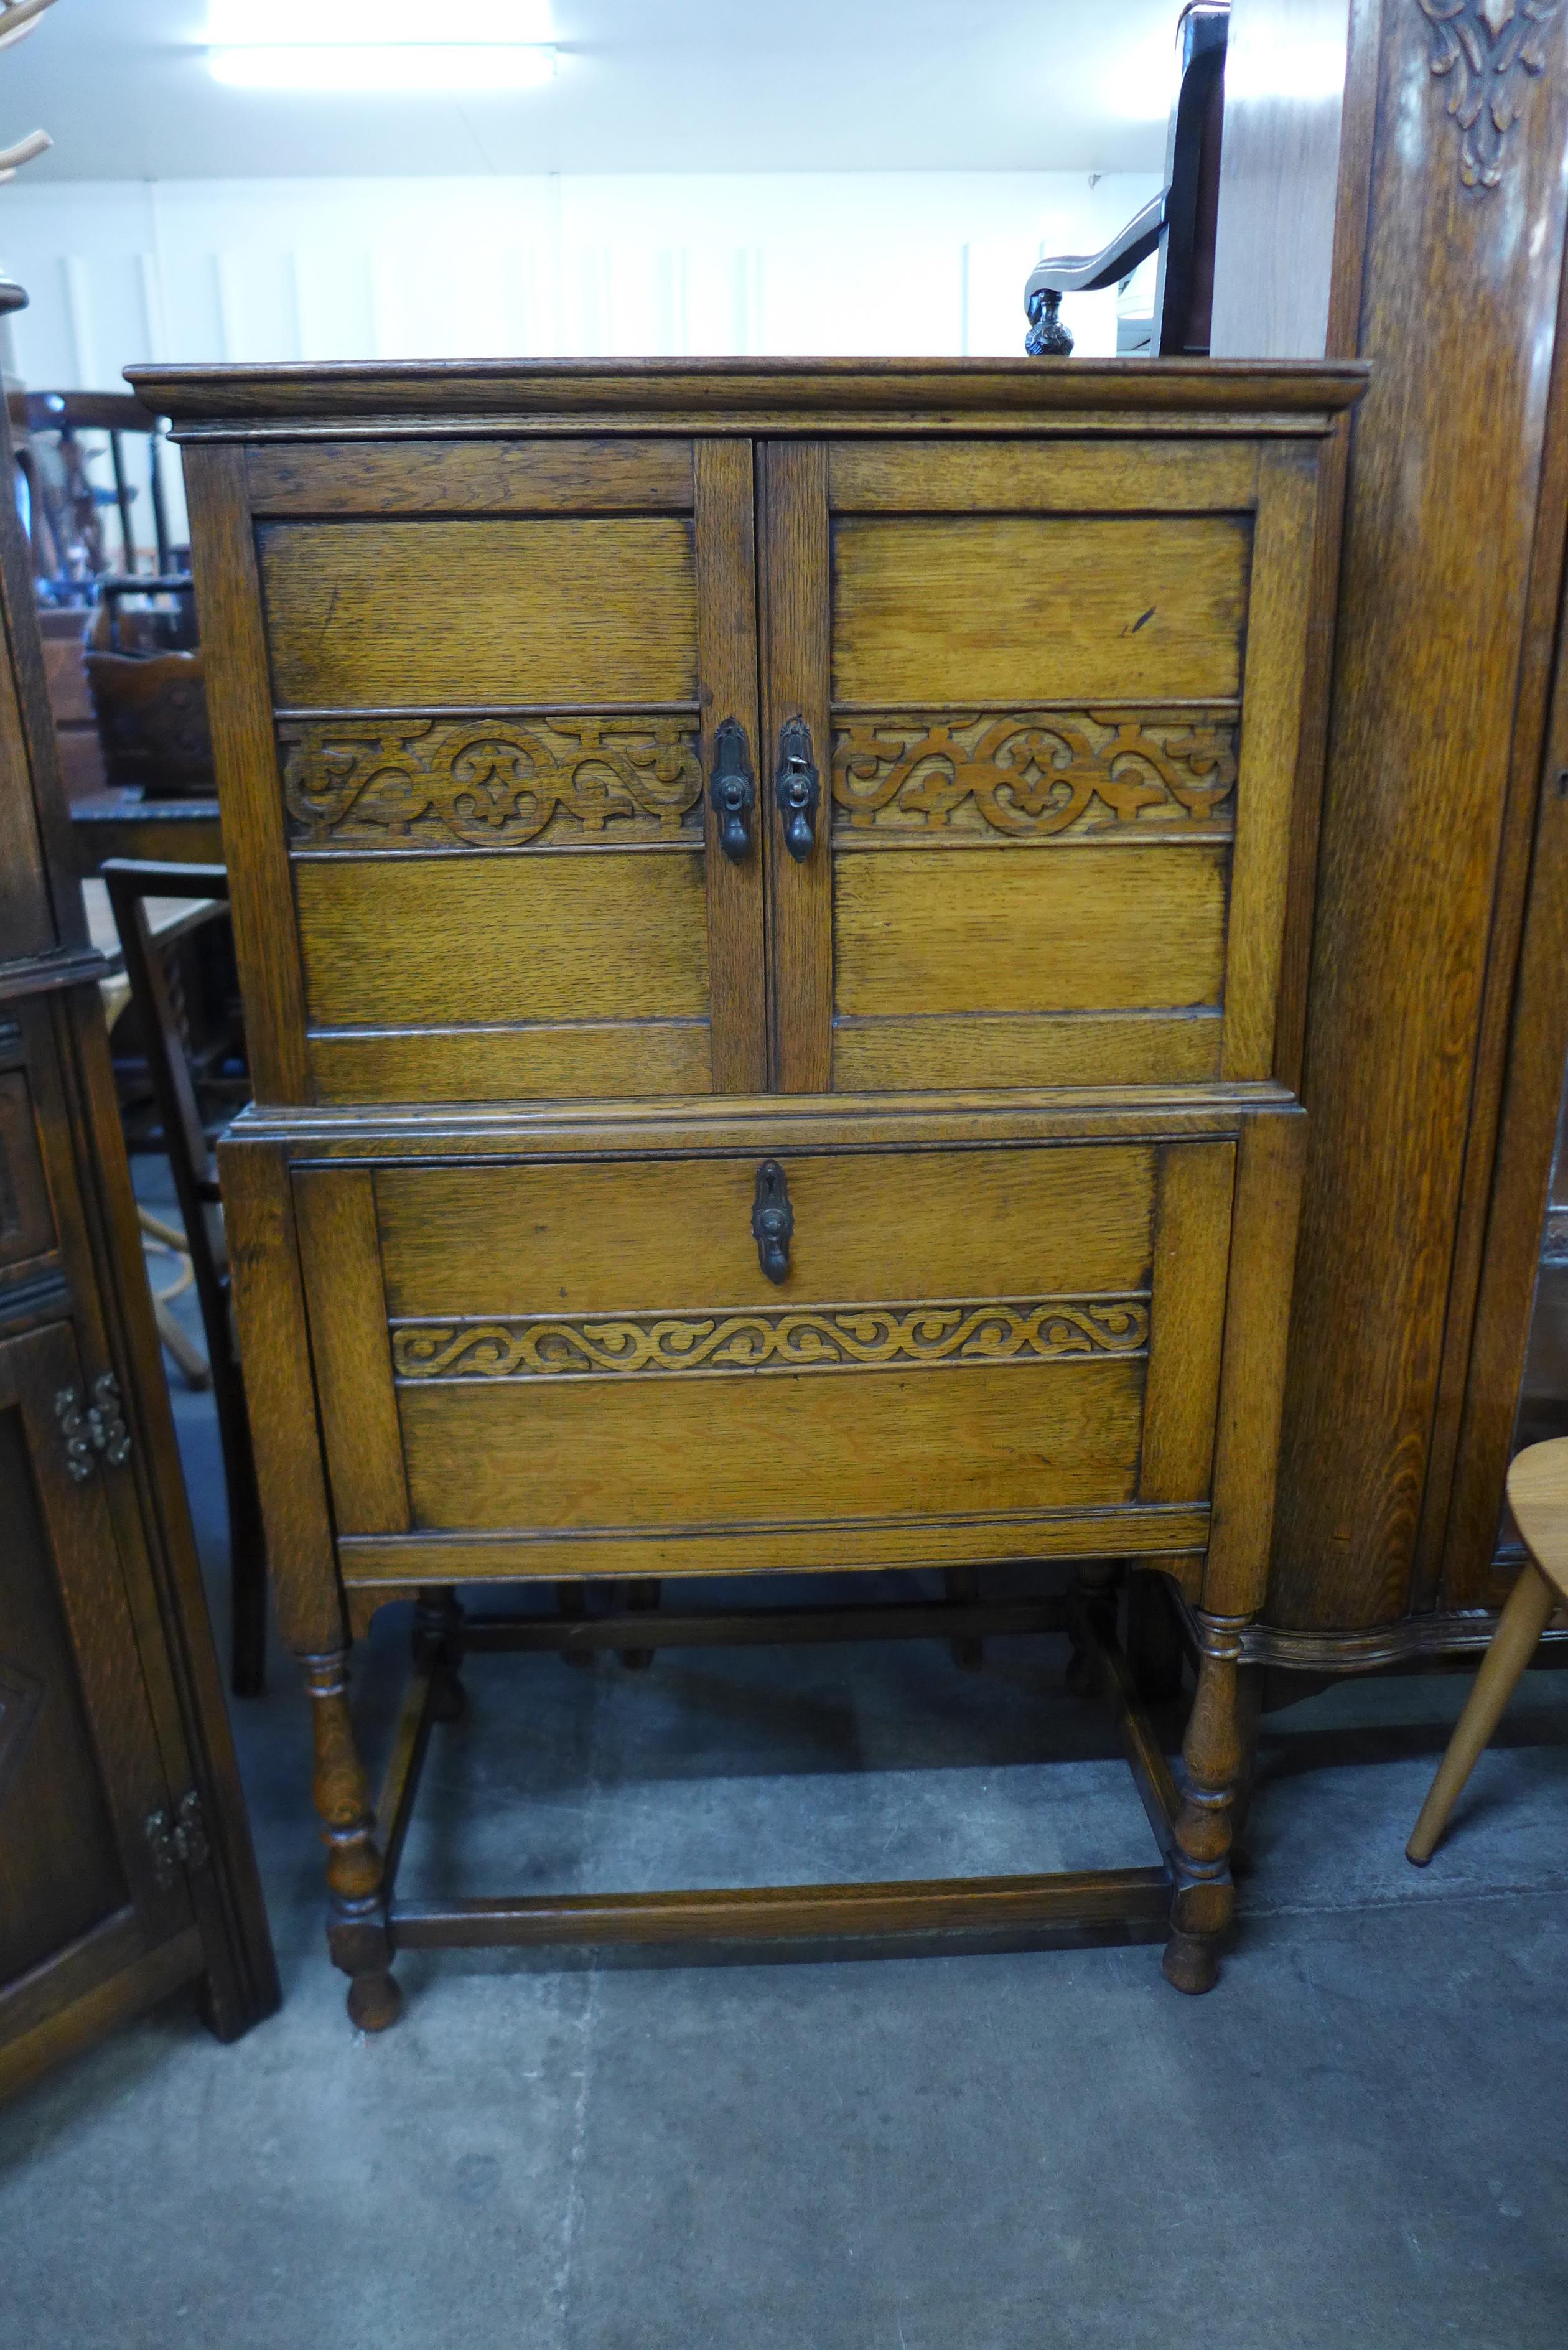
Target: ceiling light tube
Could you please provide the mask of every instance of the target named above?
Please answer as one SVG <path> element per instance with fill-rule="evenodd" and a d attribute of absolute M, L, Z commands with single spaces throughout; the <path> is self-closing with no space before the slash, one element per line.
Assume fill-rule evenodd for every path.
<path fill-rule="evenodd" d="M 213 78 L 225 86 L 248 89 L 330 93 L 411 94 L 504 92 L 540 87 L 555 77 L 557 52 L 553 46 L 537 44 L 431 43 L 337 44 L 311 42 L 296 44 L 272 43 L 210 47 L 207 57 Z"/>

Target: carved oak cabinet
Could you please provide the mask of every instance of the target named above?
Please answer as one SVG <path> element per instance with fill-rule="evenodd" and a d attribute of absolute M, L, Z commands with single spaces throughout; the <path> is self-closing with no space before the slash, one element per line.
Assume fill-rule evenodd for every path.
<path fill-rule="evenodd" d="M 1229 1910 L 1238 1638 L 1263 1587 L 1303 1116 L 1274 1075 L 1274 1033 L 1319 453 L 1359 369 L 1086 363 L 649 363 L 139 372 L 137 386 L 182 438 L 256 1099 L 223 1155 L 239 1308 L 281 1619 L 313 1692 L 335 1951 L 360 2023 L 394 2019 L 396 1943 L 800 1929 L 1168 1910 L 1171 1980 L 1206 1989 Z M 1163 1568 L 1196 1610 L 1200 1668 L 1180 1790 L 1137 1718 L 1130 1737 L 1166 1866 L 1093 1877 L 421 1907 L 388 1893 L 428 1721 L 455 1700 L 459 1583 L 915 1566 L 1073 1559 L 1091 1600 L 1119 1560 Z M 345 1696 L 348 1640 L 381 1602 L 418 1594 L 421 1669 L 379 1815 L 373 1814 Z"/>

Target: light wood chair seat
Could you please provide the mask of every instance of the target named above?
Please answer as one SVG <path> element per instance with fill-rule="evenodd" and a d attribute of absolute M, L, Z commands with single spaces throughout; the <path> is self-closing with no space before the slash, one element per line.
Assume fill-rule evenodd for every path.
<path fill-rule="evenodd" d="M 1568 1437 L 1528 1446 L 1511 1462 L 1507 1478 L 1508 1501 L 1530 1556 L 1504 1607 L 1497 1629 L 1406 1849 L 1408 1859 L 1425 1866 L 1443 1833 L 1454 1804 L 1495 1728 L 1557 1605 L 1568 1596 Z"/>

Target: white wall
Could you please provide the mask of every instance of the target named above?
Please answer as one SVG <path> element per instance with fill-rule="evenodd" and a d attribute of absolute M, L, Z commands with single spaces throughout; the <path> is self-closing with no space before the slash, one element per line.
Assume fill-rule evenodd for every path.
<path fill-rule="evenodd" d="M 11 317 L 6 371 L 33 389 L 119 389 L 122 367 L 143 360 L 202 362 L 552 355 L 1017 354 L 1023 348 L 1023 284 L 1041 252 L 1096 250 L 1157 189 L 1152 174 L 868 172 L 853 174 L 550 176 L 441 179 L 21 183 L 0 190 L 0 271 L 28 289 L 30 307 Z M 1066 296 L 1062 309 L 1085 355 L 1116 350 L 1116 295 Z M 164 463 L 175 537 L 185 530 L 177 465 Z"/>
<path fill-rule="evenodd" d="M 421 180 L 19 183 L 0 192 L 0 266 L 28 288 L 32 307 L 12 321 L 13 368 L 34 388 L 114 388 L 122 366 L 140 359 L 234 361 L 498 355 L 1017 353 L 1023 345 L 1022 284 L 1041 251 L 1095 250 L 1156 190 L 1152 175 L 1065 173 L 901 173 L 572 176 Z M 1063 308 L 1084 353 L 1115 350 L 1115 297 L 1069 296 Z"/>

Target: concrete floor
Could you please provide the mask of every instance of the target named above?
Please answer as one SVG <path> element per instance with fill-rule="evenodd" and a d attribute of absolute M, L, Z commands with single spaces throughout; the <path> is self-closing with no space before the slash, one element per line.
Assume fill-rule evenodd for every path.
<path fill-rule="evenodd" d="M 259 2350 L 324 2342 L 334 2349 L 718 2350 L 1548 2350 L 1568 2340 L 1567 1674 L 1532 1675 L 1431 1868 L 1410 1870 L 1401 1848 L 1465 1686 L 1449 1677 L 1345 1685 L 1269 1718 L 1241 1933 L 1216 1993 L 1194 2002 L 1164 1986 L 1156 1948 L 779 1960 L 447 1953 L 402 1960 L 408 2017 L 383 2039 L 354 2034 L 322 1945 L 303 1706 L 289 1661 L 275 1653 L 271 1689 L 235 1714 L 286 1988 L 281 2015 L 223 2050 L 177 2000 L 0 2113 L 0 2345 L 6 2350 Z M 1055 1643 L 993 1643 L 977 1676 L 934 1646 L 662 1656 L 649 1673 L 520 1658 L 473 1660 L 469 1720 L 437 1735 L 403 1878 L 408 1888 L 514 1890 L 1121 1864 L 1148 1857 L 1147 1830 L 1096 1715 L 1063 1693 Z M 214 1429 L 204 1399 L 176 1399 L 199 1530 L 221 1608 L 224 1538 Z M 358 1683 L 372 1744 L 385 1735 L 403 1630 L 385 1615 Z"/>

